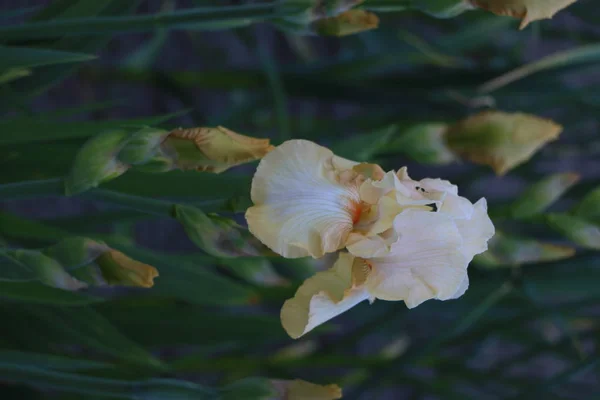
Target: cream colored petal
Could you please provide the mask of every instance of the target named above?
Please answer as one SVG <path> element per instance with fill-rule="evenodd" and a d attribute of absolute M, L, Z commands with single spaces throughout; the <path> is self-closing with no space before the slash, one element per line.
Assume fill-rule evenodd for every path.
<path fill-rule="evenodd" d="M 465 294 L 469 286 L 469 279 L 467 274 L 465 274 L 463 281 L 462 281 L 457 290 L 451 297 L 451 299 L 455 299 L 460 297 Z"/>
<path fill-rule="evenodd" d="M 366 259 L 385 256 L 391 250 L 391 246 L 396 242 L 397 242 L 399 237 L 395 229 L 391 228 L 380 234 L 369 236 L 353 233 L 349 237 L 346 248 L 354 256 Z"/>
<path fill-rule="evenodd" d="M 425 301 L 434 298 L 444 300 L 450 299 L 458 290 L 465 277 L 468 261 L 461 251 L 462 238 L 451 217 L 438 213 L 416 210 L 406 210 L 397 217 L 393 226 L 400 236 L 399 240 L 393 245 L 389 254 L 384 257 L 367 260 L 372 269 L 365 284 L 372 296 L 385 300 L 404 300 L 409 308 L 413 308 Z"/>
<path fill-rule="evenodd" d="M 284 257 L 292 258 L 310 256 L 317 258 L 342 248 L 360 212 L 360 204 L 357 186 L 351 184 L 343 185 L 338 180 L 339 171 L 335 168 L 333 160 L 335 156 L 330 150 L 311 142 L 303 140 L 292 140 L 282 144 L 262 159 L 252 182 L 251 197 L 255 205 L 247 210 L 246 217 L 250 231 L 267 246 Z M 336 158 L 336 163 L 341 166 L 350 162 L 340 158 Z"/>
<path fill-rule="evenodd" d="M 360 187 L 359 192 L 361 201 L 373 205 L 378 203 L 381 198 L 399 187 L 400 183 L 396 175 L 391 171 L 386 173 L 381 180 L 367 179 Z"/>
<path fill-rule="evenodd" d="M 458 187 L 450 183 L 449 181 L 440 179 L 425 178 L 420 181 L 420 186 L 426 190 L 431 191 L 435 190 L 437 191 L 446 192 L 454 195 L 458 195 Z"/>
<path fill-rule="evenodd" d="M 421 180 L 418 185 L 426 191 L 425 195 L 433 199 L 442 199 L 438 204 L 438 211 L 452 216 L 456 218 L 467 219 L 471 218 L 473 211 L 473 204 L 467 199 L 458 195 L 458 187 L 446 180 L 426 178 Z M 445 195 L 440 196 L 440 192 Z"/>
<path fill-rule="evenodd" d="M 399 169 L 396 174 L 399 180 L 412 180 L 408 174 L 407 169 L 407 167 L 403 167 Z"/>
<path fill-rule="evenodd" d="M 281 322 L 287 333 L 293 338 L 298 338 L 313 329 L 317 326 L 346 311 L 357 304 L 369 298 L 369 294 L 362 286 L 354 287 L 353 268 L 358 268 L 357 264 L 362 262 L 348 253 L 340 253 L 338 260 L 331 269 L 316 274 L 301 285 L 293 298 L 286 301 L 281 309 Z"/>
<path fill-rule="evenodd" d="M 356 166 L 360 164 L 360 163 L 341 157 L 334 155 L 333 154 L 332 161 L 333 166 L 337 171 L 349 170 L 353 169 Z"/>
<path fill-rule="evenodd" d="M 472 216 L 474 211 L 474 207 L 472 203 L 467 199 L 463 197 L 451 194 L 447 194 L 444 199 L 439 210 L 439 212 L 447 214 L 457 219 L 470 219 Z"/>
<path fill-rule="evenodd" d="M 458 229 L 463 239 L 463 244 L 462 251 L 469 261 L 477 254 L 479 254 L 487 250 L 487 243 L 493 236 L 495 232 L 494 226 L 487 213 L 487 204 L 485 198 L 481 198 L 473 207 L 473 213 L 470 219 L 458 219 L 455 221 Z"/>

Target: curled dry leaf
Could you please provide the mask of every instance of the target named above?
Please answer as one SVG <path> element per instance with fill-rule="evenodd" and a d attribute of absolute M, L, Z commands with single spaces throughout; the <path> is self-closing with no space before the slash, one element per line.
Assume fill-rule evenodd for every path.
<path fill-rule="evenodd" d="M 339 15 L 318 20 L 314 23 L 313 28 L 315 32 L 321 35 L 336 36 L 341 37 L 377 28 L 379 24 L 379 18 L 373 13 L 362 10 L 349 10 Z"/>
<path fill-rule="evenodd" d="M 282 380 L 272 380 L 271 382 L 278 395 L 275 399 L 280 400 L 333 400 L 342 398 L 342 391 L 340 387 L 334 384 L 324 385 L 320 385 L 297 379 L 292 381 Z"/>
<path fill-rule="evenodd" d="M 259 139 L 239 134 L 220 126 L 215 128 L 205 128 L 177 129 L 170 132 L 167 137 L 165 145 L 172 148 L 176 154 L 176 166 L 182 169 L 190 169 L 220 173 L 234 166 L 260 159 L 274 148 L 270 143 L 269 139 Z"/>
<path fill-rule="evenodd" d="M 121 252 L 113 249 L 109 249 L 97 258 L 96 262 L 107 284 L 112 285 L 134 286 L 148 288 L 152 287 L 154 284 L 153 280 L 158 276 L 158 271 L 153 267 L 149 265 L 130 258 Z"/>
<path fill-rule="evenodd" d="M 529 23 L 538 20 L 551 18 L 559 11 L 574 3 L 577 0 L 470 0 L 474 6 L 479 7 L 492 12 L 498 15 L 509 16 L 521 19 L 520 29 L 524 29 Z"/>
<path fill-rule="evenodd" d="M 450 126 L 445 135 L 447 145 L 456 154 L 475 163 L 491 166 L 499 176 L 531 158 L 533 154 L 547 143 L 557 139 L 562 130 L 562 126 L 550 120 L 531 115 L 520 113 L 508 113 L 497 111 L 485 111 L 458 122 Z"/>

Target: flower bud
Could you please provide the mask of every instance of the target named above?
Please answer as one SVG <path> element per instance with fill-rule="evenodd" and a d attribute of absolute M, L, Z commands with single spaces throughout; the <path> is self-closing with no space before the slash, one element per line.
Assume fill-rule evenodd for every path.
<path fill-rule="evenodd" d="M 102 183 L 118 177 L 128 169 L 127 165 L 117 159 L 117 155 L 126 143 L 129 135 L 128 131 L 123 129 L 108 131 L 93 137 L 84 144 L 77 154 L 73 165 L 69 175 L 65 178 L 65 190 L 67 195 L 73 195 L 90 189 L 98 186 Z"/>

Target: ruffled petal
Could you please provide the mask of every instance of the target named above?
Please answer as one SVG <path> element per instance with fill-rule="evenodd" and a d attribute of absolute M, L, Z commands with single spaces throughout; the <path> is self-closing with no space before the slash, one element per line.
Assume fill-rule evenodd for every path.
<path fill-rule="evenodd" d="M 382 300 L 404 300 L 409 308 L 413 308 L 425 301 L 434 298 L 444 300 L 450 299 L 459 289 L 465 278 L 468 261 L 461 250 L 462 238 L 452 218 L 443 214 L 416 210 L 406 210 L 395 218 L 394 227 L 400 236 L 399 240 L 392 246 L 390 253 L 383 257 L 367 260 L 372 269 L 365 284 L 371 295 Z"/>
<path fill-rule="evenodd" d="M 359 192 L 361 201 L 373 205 L 378 203 L 381 198 L 400 186 L 400 182 L 394 173 L 391 171 L 387 173 L 379 180 L 371 179 L 366 180 L 360 187 Z"/>
<path fill-rule="evenodd" d="M 469 261 L 477 254 L 479 254 L 487 250 L 487 242 L 495 235 L 495 228 L 487 213 L 487 203 L 485 198 L 481 198 L 473 207 L 473 212 L 470 219 L 458 219 L 455 221 L 458 229 L 463 239 L 462 251 Z"/>
<path fill-rule="evenodd" d="M 346 311 L 362 301 L 369 299 L 369 294 L 361 284 L 365 279 L 363 275 L 364 271 L 361 267 L 365 263 L 347 253 L 340 253 L 339 258 L 331 269 L 316 274 L 301 285 L 293 298 L 286 301 L 281 309 L 281 322 L 287 333 L 293 338 L 298 338 L 313 329 L 317 326 Z"/>
<path fill-rule="evenodd" d="M 340 182 L 339 174 L 343 172 L 335 167 L 347 167 L 357 164 L 335 156 L 331 151 L 310 141 L 300 140 L 292 140 L 282 144 L 262 159 L 252 182 L 251 198 L 255 205 L 247 210 L 246 217 L 250 231 L 267 246 L 284 257 L 292 258 L 310 256 L 317 258 L 344 247 L 345 242 L 360 212 L 360 203 L 357 185 L 353 181 Z"/>
<path fill-rule="evenodd" d="M 397 242 L 399 237 L 396 231 L 392 228 L 391 228 L 379 234 L 369 236 L 356 233 L 351 233 L 348 240 L 346 249 L 352 254 L 357 257 L 368 259 L 369 258 L 382 257 L 389 253 L 393 244 Z"/>

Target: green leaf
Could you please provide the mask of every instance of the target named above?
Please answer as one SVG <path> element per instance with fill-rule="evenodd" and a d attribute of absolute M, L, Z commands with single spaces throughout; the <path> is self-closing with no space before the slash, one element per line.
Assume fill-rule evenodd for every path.
<path fill-rule="evenodd" d="M 97 309 L 121 331 L 137 342 L 150 347 L 187 345 L 204 346 L 209 349 L 219 344 L 235 344 L 243 346 L 287 339 L 277 316 L 252 312 L 250 307 L 229 310 L 222 306 L 217 310 L 194 304 L 183 304 L 171 301 L 145 300 L 131 297 L 115 301 L 102 303 Z M 206 363 L 206 356 L 203 351 L 200 356 L 194 354 L 177 359 L 172 366 L 180 370 L 193 370 L 198 356 Z M 156 329 L 156 315 L 160 315 L 161 329 Z"/>
<path fill-rule="evenodd" d="M 580 64 L 595 63 L 600 62 L 600 45 L 596 44 L 592 44 L 552 54 L 537 61 L 522 66 L 489 81 L 479 87 L 478 91 L 482 93 L 490 93 L 514 82 L 528 77 L 536 73 L 553 69 L 564 67 L 569 67 Z"/>
<path fill-rule="evenodd" d="M 565 214 L 554 213 L 545 215 L 546 223 L 553 229 L 560 233 L 580 246 L 591 249 L 600 250 L 600 226 L 594 224 L 582 218 Z"/>
<path fill-rule="evenodd" d="M 105 185 L 105 188 L 114 190 L 133 195 L 148 197 L 172 196 L 181 198 L 192 197 L 197 201 L 226 200 L 243 194 L 247 195 L 250 191 L 251 177 L 246 175 L 228 173 L 226 177 L 207 173 L 200 173 L 193 171 L 173 171 L 162 174 L 150 174 L 135 171 L 131 171 L 121 177 Z"/>
<path fill-rule="evenodd" d="M 183 226 L 188 236 L 196 245 L 209 254 L 218 257 L 226 258 L 244 256 L 254 256 L 259 255 L 262 251 L 262 246 L 246 231 L 233 220 L 215 215 L 207 215 L 198 208 L 182 205 L 175 205 L 173 209 L 174 216 Z"/>
<path fill-rule="evenodd" d="M 67 232 L 57 228 L 47 226 L 38 222 L 19 217 L 5 212 L 0 212 L 0 232 L 7 237 L 12 238 L 23 238 L 27 239 L 53 243 L 59 240 L 67 238 L 71 235 Z"/>
<path fill-rule="evenodd" d="M 370 162 L 374 161 L 375 156 L 385 150 L 389 145 L 392 138 L 397 132 L 397 128 L 394 126 L 389 126 L 379 131 L 367 134 L 362 134 L 351 137 L 351 138 L 339 141 L 331 148 L 337 155 L 358 161 Z"/>
<path fill-rule="evenodd" d="M 286 280 L 280 277 L 274 269 L 271 263 L 267 258 L 259 257 L 237 257 L 235 258 L 222 258 L 218 260 L 218 264 L 225 267 L 229 272 L 250 283 L 254 283 L 263 286 L 276 286 L 284 284 Z"/>
<path fill-rule="evenodd" d="M 220 400 L 252 399 L 255 400 L 269 400 L 275 398 L 278 394 L 270 380 L 257 378 L 246 378 L 246 379 L 238 381 L 225 387 L 220 389 Z"/>
<path fill-rule="evenodd" d="M 450 150 L 445 142 L 445 135 L 448 125 L 443 123 L 424 123 L 414 125 L 404 129 L 400 129 L 395 138 L 386 146 L 382 149 L 387 153 L 401 153 L 406 155 L 418 162 L 428 164 L 446 164 L 453 161 L 457 158 Z"/>
<path fill-rule="evenodd" d="M 84 16 L 93 16 L 98 14 L 110 4 L 110 1 L 76 0 L 55 0 L 49 4 L 33 16 L 29 21 L 46 21 L 56 19 L 66 19 Z"/>
<path fill-rule="evenodd" d="M 275 4 L 268 3 L 266 4 L 253 4 L 237 6 L 202 7 L 179 10 L 166 13 L 129 16 L 104 16 L 100 18 L 74 18 L 35 22 L 0 27 L 0 37 L 6 40 L 44 39 L 57 37 L 88 34 L 103 35 L 121 32 L 138 32 L 151 30 L 159 28 L 174 29 L 212 30 L 217 29 L 229 29 L 267 20 L 274 16 Z"/>
<path fill-rule="evenodd" d="M 47 354 L 35 353 L 11 350 L 0 350 L 0 359 L 5 363 L 20 365 L 34 365 L 39 368 L 45 368 L 63 371 L 77 371 L 99 369 L 110 367 L 110 363 L 95 361 L 84 359 L 79 359 L 59 356 L 51 354 Z"/>
<path fill-rule="evenodd" d="M 188 111 L 184 111 L 158 116 L 143 118 L 119 120 L 99 121 L 79 121 L 73 122 L 59 121 L 45 117 L 21 117 L 9 119 L 3 119 L 0 123 L 0 131 L 10 133 L 0 136 L 0 145 L 23 143 L 42 142 L 90 137 L 112 129 L 122 129 L 131 132 L 140 128 L 146 125 L 158 125 Z"/>
<path fill-rule="evenodd" d="M 28 76 L 33 72 L 29 69 L 21 68 L 12 68 L 4 71 L 0 71 L 0 85 L 19 79 Z"/>
<path fill-rule="evenodd" d="M 532 185 L 516 200 L 510 206 L 510 212 L 513 217 L 518 219 L 530 217 L 542 213 L 562 196 L 568 189 L 579 181 L 580 177 L 577 173 L 559 173 L 548 177 Z"/>
<path fill-rule="evenodd" d="M 84 306 L 75 308 L 28 306 L 17 310 L 36 322 L 28 322 L 45 330 L 47 337 L 64 344 L 79 344 L 127 362 L 156 368 L 162 365 L 160 361 L 136 343 L 125 336 L 106 319 L 92 308 Z"/>
<path fill-rule="evenodd" d="M 26 303 L 50 305 L 73 306 L 82 306 L 102 302 L 104 299 L 77 292 L 66 291 L 61 289 L 57 289 L 43 284 L 39 282 L 22 282 L 6 281 L 0 280 L 0 298 L 15 301 L 21 303 Z"/>
<path fill-rule="evenodd" d="M 574 215 L 585 218 L 600 218 L 600 186 L 587 194 L 579 203 L 574 210 Z"/>
<path fill-rule="evenodd" d="M 474 262 L 479 265 L 491 268 L 502 267 L 507 267 L 561 260 L 575 255 L 575 249 L 571 247 L 546 243 L 533 239 L 510 236 L 496 230 L 495 236 L 489 241 L 487 251 L 474 257 Z"/>
<path fill-rule="evenodd" d="M 48 49 L 40 49 L 25 47 L 16 47 L 0 46 L 0 70 L 4 70 L 12 68 L 27 68 L 47 65 L 67 63 L 88 61 L 97 57 L 93 55 L 67 52 Z"/>
<path fill-rule="evenodd" d="M 437 18 L 452 18 L 458 16 L 464 12 L 472 9 L 472 5 L 468 2 L 464 0 L 414 0 L 411 6 Z"/>
<path fill-rule="evenodd" d="M 136 248 L 124 246 L 114 246 L 136 259 L 155 266 L 161 271 L 161 275 L 152 289 L 151 293 L 184 300 L 193 304 L 206 305 L 215 305 L 219 306 L 247 304 L 256 298 L 256 294 L 249 287 L 218 275 L 210 270 L 211 265 L 204 258 L 196 262 L 182 261 L 176 257 L 171 257 Z"/>
<path fill-rule="evenodd" d="M 26 384 L 34 387 L 62 392 L 79 394 L 89 398 L 89 396 L 100 396 L 104 398 L 139 400 L 155 400 L 162 399 L 185 400 L 213 400 L 217 397 L 213 390 L 194 383 L 181 380 L 156 378 L 145 380 L 134 380 L 112 379 L 90 376 L 41 368 L 36 365 L 10 363 L 1 361 L 0 366 L 0 375 L 13 382 Z"/>

